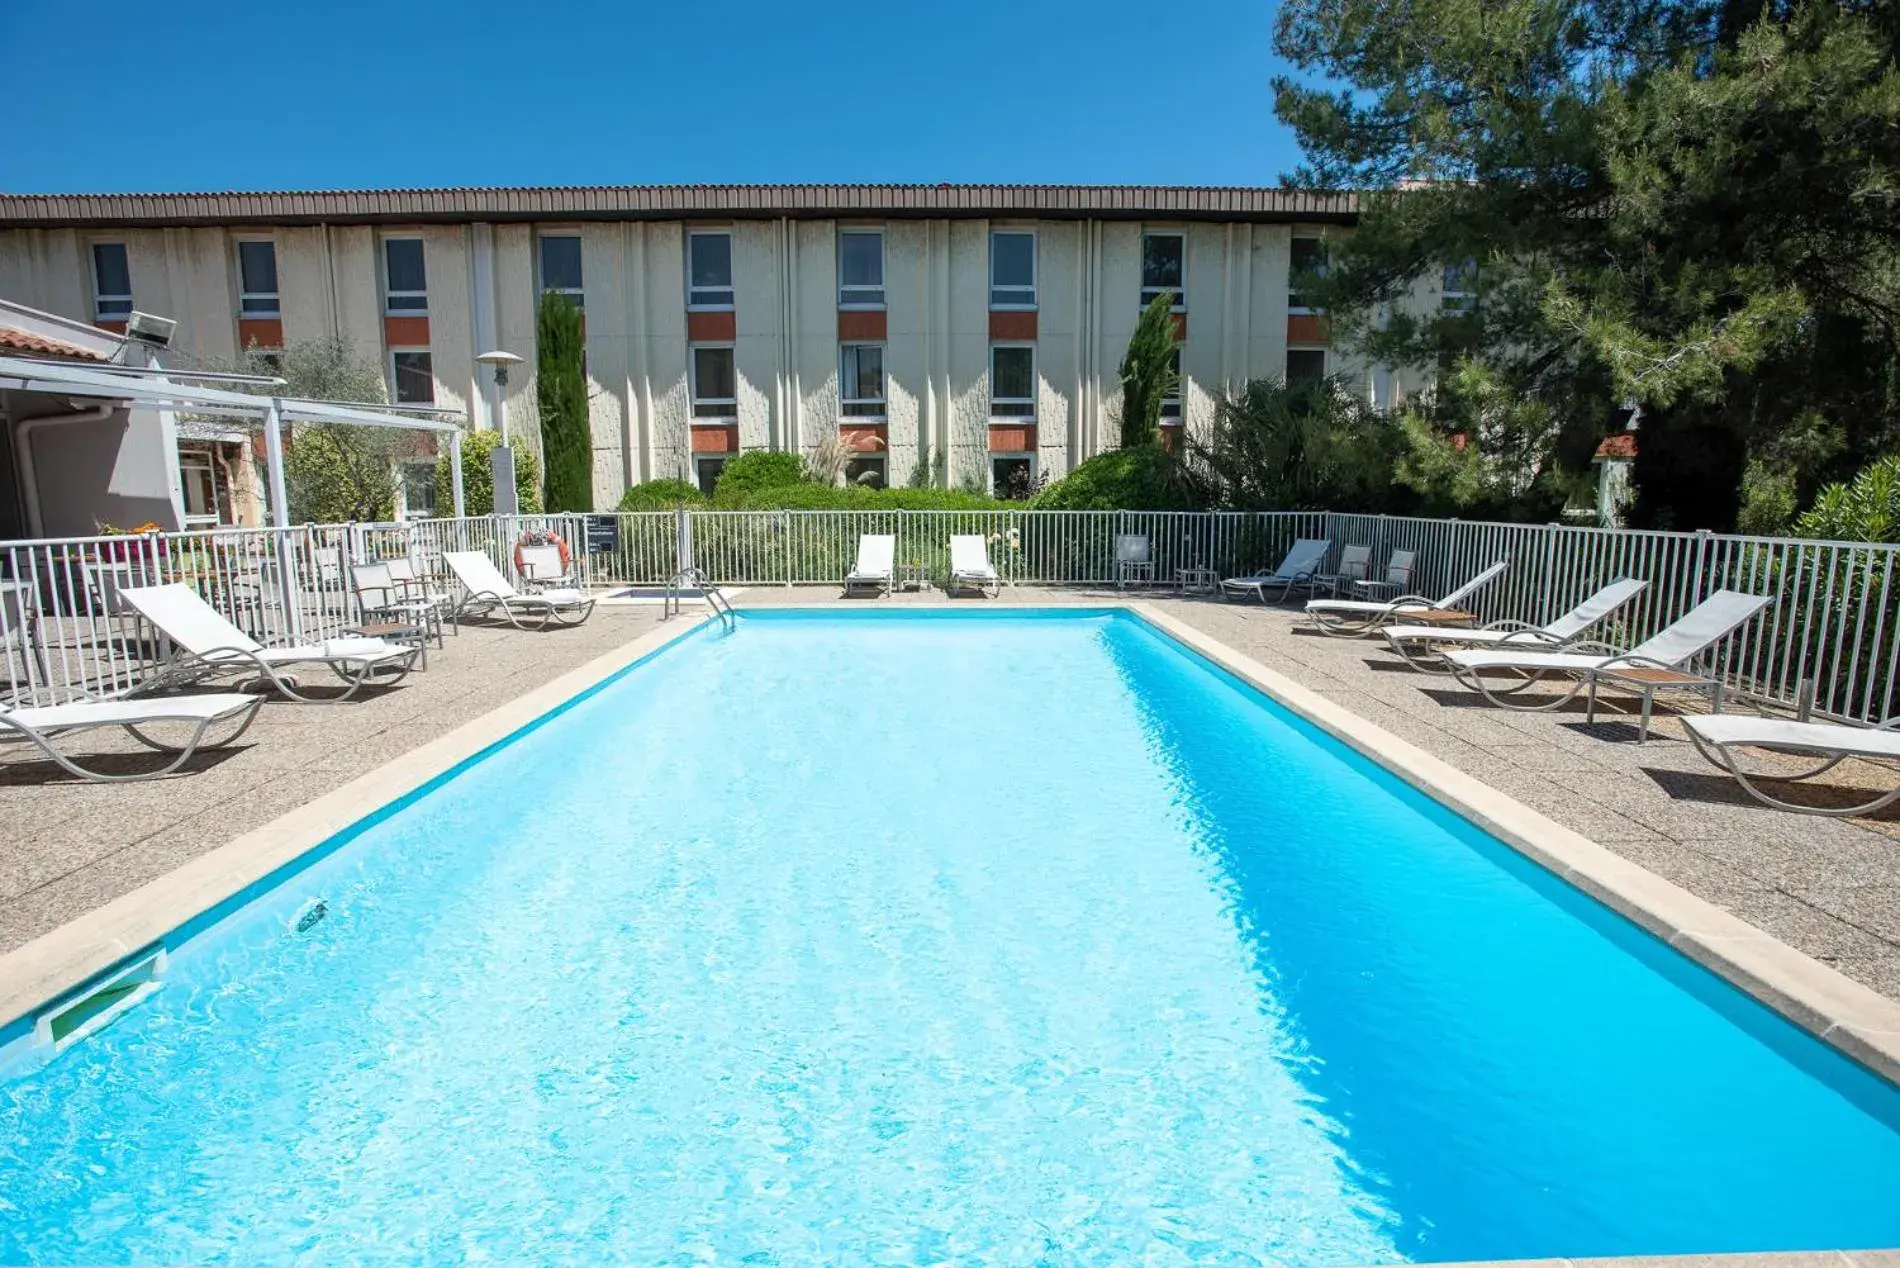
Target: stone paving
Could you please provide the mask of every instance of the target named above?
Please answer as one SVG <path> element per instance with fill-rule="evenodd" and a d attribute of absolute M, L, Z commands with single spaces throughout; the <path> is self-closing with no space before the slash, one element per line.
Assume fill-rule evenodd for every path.
<path fill-rule="evenodd" d="M 1900 806 L 1869 823 L 1798 816 L 1759 807 L 1695 755 L 1660 705 L 1655 739 L 1637 746 L 1633 723 L 1611 715 L 1588 727 L 1580 710 L 1530 715 L 1499 711 L 1445 678 L 1420 675 L 1370 641 L 1331 639 L 1306 631 L 1294 610 L 1162 595 L 1153 598 L 1162 608 L 1525 803 L 1893 998 L 1900 999 L 1900 838 Z M 0 855 L 0 951 L 11 948 L 111 899 L 636 636 L 658 623 L 655 607 L 601 607 L 585 627 L 539 635 L 471 627 L 432 657 L 430 670 L 378 695 L 331 707 L 271 702 L 250 734 L 229 755 L 205 755 L 188 776 L 130 786 L 81 785 L 15 749 L 0 766 L 0 817 L 10 837 Z M 850 603 L 1090 604 L 1103 593 L 1010 588 L 1000 600 L 947 599 L 938 591 Z M 832 603 L 835 590 L 802 587 L 752 589 L 737 593 L 738 606 Z M 1837 773 L 1845 783 L 1874 777 L 1848 766 Z"/>
<path fill-rule="evenodd" d="M 80 783 L 23 746 L 0 747 L 0 821 L 7 837 L 0 849 L 0 951 L 9 950 L 271 820 L 653 628 L 659 618 L 658 606 L 600 606 L 583 626 L 535 633 L 475 624 L 447 636 L 445 650 L 430 649 L 428 670 L 338 704 L 300 704 L 275 699 L 264 706 L 255 725 L 228 751 L 200 753 L 180 776 L 129 784 Z M 104 731 L 69 741 L 74 752 L 139 754 L 136 744 Z"/>

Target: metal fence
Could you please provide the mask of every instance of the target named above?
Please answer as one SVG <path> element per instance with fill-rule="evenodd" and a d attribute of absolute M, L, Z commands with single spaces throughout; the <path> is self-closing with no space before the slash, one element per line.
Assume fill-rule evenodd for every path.
<path fill-rule="evenodd" d="M 1479 617 L 1547 621 L 1607 581 L 1627 575 L 1651 583 L 1600 635 L 1623 645 L 1648 637 L 1715 588 L 1728 587 L 1771 596 L 1766 612 L 1716 651 L 1710 666 L 1737 690 L 1772 702 L 1792 703 L 1808 692 L 1819 714 L 1872 721 L 1892 715 L 1900 676 L 1900 587 L 1893 584 L 1897 546 L 1323 513 L 971 511 L 681 511 L 551 515 L 245 529 L 0 543 L 0 663 L 15 700 L 67 690 L 121 691 L 144 677 L 165 649 L 117 597 L 122 586 L 176 582 L 189 583 L 250 637 L 268 645 L 330 638 L 361 618 L 349 578 L 354 564 L 402 556 L 439 579 L 443 552 L 475 549 L 512 573 L 514 546 L 529 528 L 553 531 L 569 544 L 580 584 L 623 594 L 657 593 L 689 563 L 724 585 L 836 584 L 853 563 L 861 534 L 891 533 L 906 573 L 940 581 L 948 574 L 948 541 L 953 534 L 980 534 L 1006 584 L 1104 586 L 1118 581 L 1115 540 L 1122 535 L 1146 538 L 1154 584 L 1171 587 L 1179 569 L 1202 568 L 1227 576 L 1273 566 L 1297 537 L 1324 537 L 1333 544 L 1329 567 L 1346 545 L 1369 545 L 1377 567 L 1396 548 L 1419 552 L 1411 589 L 1438 596 L 1498 558 L 1511 560 L 1505 576 L 1471 601 Z"/>

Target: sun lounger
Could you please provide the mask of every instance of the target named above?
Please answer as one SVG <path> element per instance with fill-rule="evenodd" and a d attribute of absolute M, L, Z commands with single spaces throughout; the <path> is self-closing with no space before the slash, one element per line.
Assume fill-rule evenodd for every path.
<path fill-rule="evenodd" d="M 465 592 L 454 611 L 455 620 L 498 612 L 515 628 L 541 630 L 551 623 L 574 627 L 586 621 L 595 603 L 578 589 L 563 588 L 524 593 L 511 584 L 485 553 L 471 552 L 445 552 L 442 558 Z"/>
<path fill-rule="evenodd" d="M 1871 814 L 1900 799 L 1900 779 L 1892 788 L 1847 806 L 1802 805 L 1783 800 L 1758 785 L 1757 781 L 1786 784 L 1817 777 L 1852 757 L 1882 764 L 1900 760 L 1900 735 L 1891 722 L 1875 728 L 1730 714 L 1683 718 L 1688 737 L 1703 756 L 1732 775 L 1747 793 L 1769 806 L 1794 812 L 1838 816 Z M 1745 770 L 1736 757 L 1735 749 L 1753 748 L 1781 754 L 1819 758 L 1818 762 L 1799 769 Z"/>
<path fill-rule="evenodd" d="M 1495 562 L 1440 599 L 1434 600 L 1422 595 L 1403 595 L 1388 601 L 1327 599 L 1308 601 L 1304 611 L 1322 633 L 1344 636 L 1357 636 L 1370 633 L 1409 618 L 1416 624 L 1422 615 L 1437 612 L 1462 614 L 1459 605 L 1500 576 L 1508 567 L 1508 559 Z"/>
<path fill-rule="evenodd" d="M 268 682 L 288 698 L 311 703 L 347 699 L 368 682 L 390 686 L 413 669 L 422 649 L 368 637 L 342 637 L 316 644 L 270 649 L 248 636 L 209 605 L 191 586 L 174 583 L 148 587 L 121 587 L 119 596 L 170 640 L 175 655 L 159 668 L 158 679 L 161 683 L 191 682 L 229 674 L 249 674 L 256 683 Z M 333 671 L 347 688 L 340 697 L 315 697 L 302 694 L 296 681 L 282 671 L 305 665 L 321 665 Z"/>
<path fill-rule="evenodd" d="M 236 741 L 249 728 L 264 697 L 254 694 L 223 693 L 144 698 L 83 699 L 52 705 L 11 708 L 0 705 L 0 739 L 33 744 L 63 769 L 82 779 L 101 782 L 121 782 L 155 778 L 175 772 L 203 747 L 224 747 Z M 87 766 L 57 749 L 54 739 L 99 728 L 120 728 L 140 743 L 158 752 L 175 754 L 174 759 L 158 769 L 135 773 L 111 774 Z M 166 722 L 192 725 L 190 737 L 180 746 L 147 735 L 145 728 Z M 205 734 L 217 724 L 236 721 L 236 730 L 213 745 L 205 745 Z"/>
<path fill-rule="evenodd" d="M 980 594 L 987 592 L 1000 593 L 1000 577 L 989 561 L 985 537 L 978 535 L 955 535 L 950 538 L 951 570 L 947 588 L 952 594 L 961 589 L 975 588 Z"/>
<path fill-rule="evenodd" d="M 895 576 L 895 536 L 886 534 L 866 534 L 860 536 L 856 566 L 844 577 L 843 588 L 846 596 L 859 589 L 868 589 L 879 594 L 888 595 L 893 591 Z"/>
<path fill-rule="evenodd" d="M 1328 539 L 1297 539 L 1274 572 L 1224 579 L 1220 582 L 1222 593 L 1244 594 L 1252 591 L 1264 604 L 1267 600 L 1265 592 L 1268 588 L 1279 587 L 1279 600 L 1283 600 L 1295 585 L 1310 585 L 1313 577 L 1323 562 L 1331 544 Z"/>
<path fill-rule="evenodd" d="M 1415 667 L 1427 672 L 1449 672 L 1443 653 L 1453 650 L 1485 650 L 1507 645 L 1543 650 L 1559 650 L 1611 615 L 1647 586 L 1646 580 L 1620 579 L 1602 587 L 1568 612 L 1541 626 L 1513 620 L 1497 621 L 1480 628 L 1450 629 L 1429 625 L 1386 626 L 1382 632 L 1395 651 Z"/>
<path fill-rule="evenodd" d="M 1650 639 L 1626 651 L 1598 643 L 1578 643 L 1560 651 L 1511 648 L 1447 653 L 1445 659 L 1458 680 L 1499 706 L 1537 712 L 1558 708 L 1588 688 L 1587 720 L 1593 721 L 1597 687 L 1603 682 L 1640 693 L 1644 704 L 1640 738 L 1647 738 L 1650 709 L 1655 692 L 1668 689 L 1709 689 L 1715 712 L 1720 712 L 1720 682 L 1686 672 L 1684 666 L 1755 616 L 1769 601 L 1766 597 L 1720 589 Z M 1571 678 L 1570 690 L 1554 697 L 1540 695 L 1528 703 L 1514 698 L 1528 687 L 1553 675 Z M 1485 672 L 1516 672 L 1519 676 L 1508 687 L 1486 683 Z"/>

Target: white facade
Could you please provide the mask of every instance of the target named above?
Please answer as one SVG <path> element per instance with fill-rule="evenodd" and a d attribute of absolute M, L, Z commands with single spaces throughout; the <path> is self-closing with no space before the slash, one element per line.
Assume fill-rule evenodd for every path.
<path fill-rule="evenodd" d="M 63 225 L 23 196 L 0 199 L 0 294 L 82 321 L 100 320 L 94 247 L 123 245 L 135 306 L 179 321 L 175 348 L 221 363 L 238 360 L 244 347 L 337 334 L 383 366 L 395 396 L 400 351 L 412 392 L 425 363 L 435 402 L 493 426 L 493 386 L 477 375 L 476 354 L 499 347 L 529 359 L 509 384 L 509 423 L 519 446 L 539 448 L 533 367 L 536 302 L 542 287 L 575 279 L 542 277 L 542 238 L 578 237 L 593 434 L 595 505 L 609 509 L 628 485 L 657 477 L 702 478 L 728 452 L 767 448 L 809 451 L 842 428 L 887 483 L 907 484 L 922 457 L 934 464 L 933 483 L 990 485 L 998 454 L 1019 454 L 1050 479 L 1117 442 L 1118 364 L 1141 307 L 1143 233 L 1183 235 L 1186 333 L 1181 414 L 1188 429 L 1207 426 L 1219 392 L 1290 372 L 1289 347 L 1386 405 L 1421 386 L 1417 375 L 1342 363 L 1327 347 L 1319 319 L 1289 310 L 1288 282 L 1293 238 L 1349 232 L 1340 214 L 1304 221 L 1284 209 L 1218 220 L 1197 207 L 1193 216 L 1042 206 L 1032 214 L 870 214 L 872 207 L 751 214 L 590 218 L 583 204 L 544 219 L 485 219 L 479 207 L 414 223 L 332 209 L 321 223 L 248 222 L 184 227 L 114 222 L 114 214 L 71 214 Z M 881 230 L 883 306 L 840 302 L 840 231 Z M 992 233 L 1034 236 L 1034 304 L 991 310 Z M 1033 348 L 1033 417 L 992 417 L 991 348 L 1000 344 Z M 688 244 L 693 233 L 729 234 L 731 305 L 689 305 Z M 841 347 L 870 344 L 882 362 L 883 419 L 842 408 Z M 261 318 L 241 309 L 240 240 L 274 243 L 278 314 Z M 401 308 L 389 294 L 387 241 L 420 238 L 427 272 L 425 306 Z M 693 366 L 696 348 L 731 348 L 732 404 L 695 404 Z M 145 220 L 166 214 L 166 198 L 143 198 Z M 501 191 L 555 202 L 569 191 Z M 1292 199 L 1278 191 L 1233 191 L 1235 197 Z M 702 358 L 716 383 L 726 353 Z"/>

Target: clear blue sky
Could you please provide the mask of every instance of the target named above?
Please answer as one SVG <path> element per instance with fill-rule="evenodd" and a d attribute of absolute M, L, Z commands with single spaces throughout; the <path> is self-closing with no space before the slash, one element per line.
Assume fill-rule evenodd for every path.
<path fill-rule="evenodd" d="M 745 0 L 639 3 L 608 0 L 326 0 L 296 4 L 196 0 L 76 5 L 70 0 L 0 0 L 0 30 L 16 112 L 0 147 L 0 191 L 33 192 L 472 185 L 831 181 L 1272 184 L 1297 161 L 1297 149 L 1271 113 L 1273 0 L 1042 0 L 877 4 L 854 0 Z"/>

